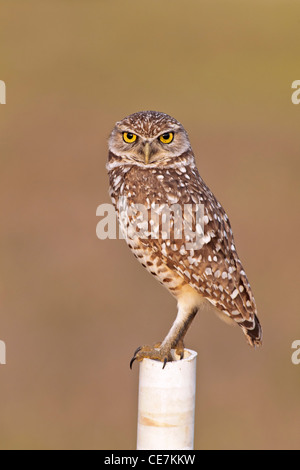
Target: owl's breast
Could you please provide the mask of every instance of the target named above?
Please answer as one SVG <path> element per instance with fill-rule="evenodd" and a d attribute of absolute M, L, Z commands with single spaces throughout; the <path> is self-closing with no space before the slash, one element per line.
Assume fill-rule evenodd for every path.
<path fill-rule="evenodd" d="M 116 174 L 114 180 L 115 184 L 111 186 L 111 194 L 116 210 L 120 226 L 123 236 L 134 255 L 143 266 L 162 284 L 175 296 L 186 282 L 168 261 L 167 251 L 171 240 L 162 238 L 162 223 L 164 210 L 180 200 L 179 195 L 174 194 L 175 189 L 172 185 L 172 180 L 168 183 L 168 175 L 164 172 L 157 169 L 151 169 L 147 170 L 131 168 L 128 172 L 122 174 L 121 179 Z"/>

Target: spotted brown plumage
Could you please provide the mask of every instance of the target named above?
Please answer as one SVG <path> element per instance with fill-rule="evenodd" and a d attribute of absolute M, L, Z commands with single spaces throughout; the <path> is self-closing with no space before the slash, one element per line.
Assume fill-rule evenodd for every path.
<path fill-rule="evenodd" d="M 198 171 L 187 133 L 180 123 L 166 114 L 148 111 L 134 114 L 117 123 L 109 140 L 109 157 L 107 165 L 110 183 L 110 194 L 118 215 L 121 227 L 128 245 L 142 265 L 164 285 L 178 301 L 178 315 L 169 333 L 159 347 L 140 347 L 133 358 L 140 360 L 147 356 L 165 362 L 172 359 L 171 349 L 175 348 L 182 353 L 184 335 L 199 308 L 208 301 L 221 316 L 239 325 L 251 346 L 261 345 L 262 332 L 257 315 L 257 309 L 250 285 L 237 253 L 229 220 L 223 208 L 201 178 Z M 178 213 L 184 214 L 185 207 L 193 208 L 202 203 L 204 210 L 203 220 L 204 230 L 201 246 L 187 249 L 184 216 L 182 220 L 182 238 L 175 237 L 178 226 Z M 170 232 L 165 237 L 163 220 L 167 213 L 170 220 Z M 195 211 L 191 210 L 191 217 L 193 228 L 197 225 Z M 126 131 L 134 142 L 128 143 L 123 139 Z M 147 215 L 141 214 L 141 206 Z"/>

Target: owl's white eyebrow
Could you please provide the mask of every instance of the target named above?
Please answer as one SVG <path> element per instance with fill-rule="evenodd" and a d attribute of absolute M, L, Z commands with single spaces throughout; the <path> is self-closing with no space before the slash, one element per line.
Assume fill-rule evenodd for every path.
<path fill-rule="evenodd" d="M 119 129 L 119 132 L 122 134 L 126 132 L 127 133 L 131 133 L 140 137 L 142 136 L 138 134 L 135 130 L 131 130 L 130 128 L 122 128 L 124 129 Z"/>
<path fill-rule="evenodd" d="M 169 129 L 171 130 L 166 130 L 159 134 L 157 137 L 159 137 L 165 134 L 171 133 L 175 134 L 177 132 L 173 129 Z"/>

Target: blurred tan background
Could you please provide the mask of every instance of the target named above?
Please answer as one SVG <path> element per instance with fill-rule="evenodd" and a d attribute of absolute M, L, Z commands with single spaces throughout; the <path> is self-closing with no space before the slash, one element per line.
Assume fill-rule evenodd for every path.
<path fill-rule="evenodd" d="M 254 351 L 248 347 L 241 332 L 207 313 L 197 317 L 187 337 L 187 346 L 199 352 L 195 449 L 300 449 L 300 368 L 291 363 L 291 343 L 300 337 L 299 302 L 299 139 L 300 107 L 291 103 L 291 83 L 299 78 L 300 1 L 234 0 L 146 1 L 96 0 L 0 1 L 0 79 L 7 83 L 7 104 L 0 107 L 0 202 L 1 224 L 0 339 L 7 343 L 7 366 L 0 366 L 0 449 L 135 449 L 138 366 L 131 372 L 128 363 L 136 346 L 161 340 L 175 317 L 176 302 L 136 261 L 123 241 L 99 241 L 96 237 L 96 206 L 109 201 L 106 168 L 107 138 L 116 121 L 135 111 L 150 109 L 166 112 L 181 121 L 188 131 L 202 177 L 222 202 L 231 220 L 238 249 L 255 294 L 264 331 L 264 348 Z"/>

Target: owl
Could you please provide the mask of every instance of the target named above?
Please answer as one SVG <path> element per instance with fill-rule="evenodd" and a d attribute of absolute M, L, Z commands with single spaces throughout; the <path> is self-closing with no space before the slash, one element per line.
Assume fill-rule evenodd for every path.
<path fill-rule="evenodd" d="M 110 193 L 125 240 L 136 258 L 177 300 L 178 311 L 174 322 L 164 340 L 151 346 L 141 346 L 135 352 L 130 365 L 136 360 L 141 361 L 144 357 L 162 361 L 164 368 L 168 361 L 174 360 L 174 350 L 182 359 L 184 350 L 184 337 L 198 311 L 209 305 L 221 318 L 240 327 L 250 345 L 256 347 L 262 343 L 262 330 L 257 315 L 257 308 L 251 288 L 237 252 L 229 219 L 221 205 L 202 179 L 198 171 L 187 132 L 177 120 L 166 114 L 152 111 L 134 113 L 116 124 L 109 138 L 109 155 L 107 164 L 110 186 Z M 191 233 L 201 234 L 200 243 L 191 243 Z M 196 218 L 198 207 L 202 208 L 202 218 Z"/>

